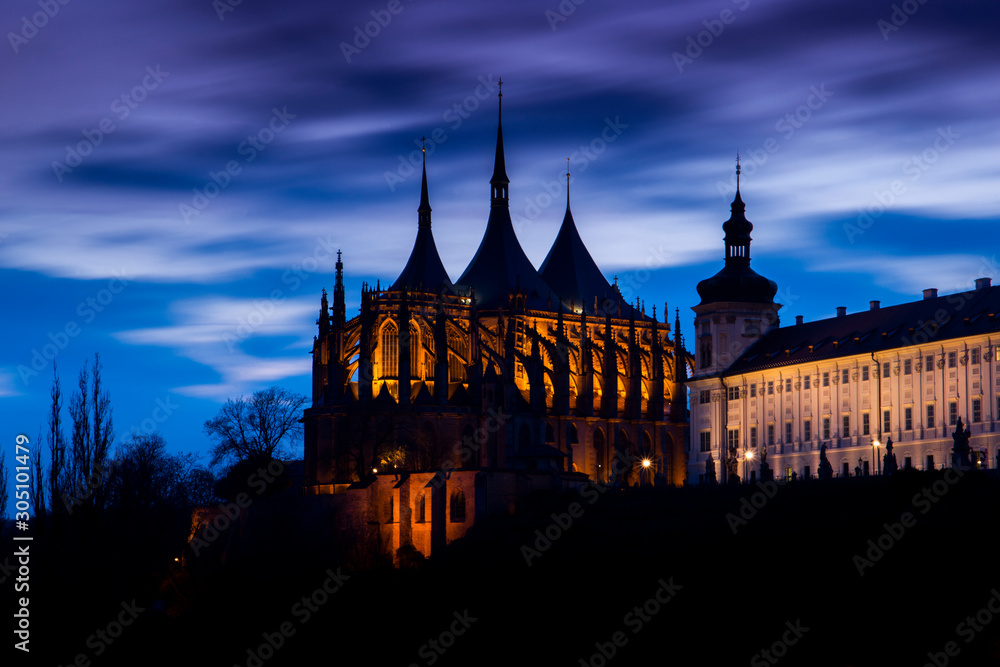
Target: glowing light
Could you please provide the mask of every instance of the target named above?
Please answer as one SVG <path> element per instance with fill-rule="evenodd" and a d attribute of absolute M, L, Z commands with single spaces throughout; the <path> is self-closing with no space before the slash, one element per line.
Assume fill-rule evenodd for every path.
<path fill-rule="evenodd" d="M 754 459 L 754 452 L 750 451 L 746 454 L 747 459 L 752 460 Z"/>
<path fill-rule="evenodd" d="M 646 468 L 648 468 L 651 464 L 651 460 L 649 459 L 644 459 L 642 462 L 642 466 Z"/>
<path fill-rule="evenodd" d="M 378 470 L 375 468 L 373 468 L 372 471 L 377 474 Z"/>

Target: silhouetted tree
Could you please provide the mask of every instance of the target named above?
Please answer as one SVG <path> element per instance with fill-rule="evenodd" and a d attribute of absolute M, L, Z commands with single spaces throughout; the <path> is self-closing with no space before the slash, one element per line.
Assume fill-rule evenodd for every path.
<path fill-rule="evenodd" d="M 833 470 L 832 465 L 828 459 L 826 452 L 826 445 L 822 444 L 820 452 L 820 459 L 818 471 L 818 476 L 820 480 L 828 480 L 833 478 Z"/>
<path fill-rule="evenodd" d="M 66 444 L 61 420 L 62 396 L 57 368 L 54 361 L 53 366 L 53 385 L 50 392 L 51 402 L 48 420 L 48 434 L 47 439 L 50 457 L 50 462 L 48 482 L 51 508 L 54 513 L 58 511 L 66 476 Z M 44 511 L 44 491 L 40 489 L 37 498 L 40 502 L 36 507 L 36 512 Z M 41 480 L 41 462 L 39 457 L 36 467 L 36 473 Z"/>
<path fill-rule="evenodd" d="M 229 462 L 234 464 L 242 461 L 278 458 L 285 454 L 281 444 L 287 438 L 294 439 L 302 434 L 302 425 L 298 422 L 308 397 L 273 386 L 256 392 L 249 398 L 244 396 L 228 400 L 216 417 L 206 421 L 204 425 L 204 433 L 216 441 L 211 450 L 211 465 Z"/>
<path fill-rule="evenodd" d="M 188 454 L 171 455 L 166 450 L 166 442 L 158 432 L 148 433 L 134 433 L 130 441 L 120 447 L 109 467 L 107 493 L 109 505 L 141 513 L 167 506 L 185 509 L 198 505 L 211 503 L 215 499 L 212 490 L 214 479 L 209 471 L 198 465 L 194 455 Z"/>
<path fill-rule="evenodd" d="M 101 507 L 103 503 L 103 482 L 106 475 L 106 466 L 110 447 L 114 439 L 113 421 L 109 393 L 102 388 L 100 354 L 95 354 L 92 369 L 89 373 L 85 363 L 79 375 L 77 392 L 71 397 L 69 410 L 73 424 L 71 444 L 72 448 L 70 460 L 70 485 L 61 497 L 67 508 L 78 502 L 88 507 Z M 51 500 L 54 504 L 58 501 L 54 495 Z"/>

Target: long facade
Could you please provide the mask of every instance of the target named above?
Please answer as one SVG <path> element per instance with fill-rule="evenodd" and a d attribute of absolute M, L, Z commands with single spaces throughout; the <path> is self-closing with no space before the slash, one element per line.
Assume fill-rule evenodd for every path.
<path fill-rule="evenodd" d="M 640 301 L 629 304 L 599 270 L 579 236 L 569 205 L 552 248 L 538 271 L 528 260 L 516 238 L 511 220 L 501 121 L 498 130 L 489 217 L 480 247 L 459 279 L 453 284 L 443 266 L 433 240 L 426 165 L 423 171 L 416 240 L 408 262 L 392 285 L 363 285 L 359 315 L 347 319 L 340 253 L 332 306 L 323 292 L 314 347 L 312 406 L 305 411 L 305 487 L 309 494 L 335 494 L 386 486 L 372 477 L 441 473 L 445 484 L 462 484 L 461 524 L 511 506 L 517 495 L 541 488 L 567 488 L 593 480 L 626 484 L 683 483 L 687 470 L 685 456 L 687 413 L 684 383 L 690 358 L 679 335 L 679 312 L 673 328 Z M 374 520 L 412 521 L 413 516 L 433 517 L 419 512 L 420 492 L 401 497 L 398 490 L 388 492 L 395 512 L 381 499 Z M 440 520 L 455 524 L 449 510 L 441 509 Z M 417 533 L 395 530 L 397 542 Z M 632 461 L 625 467 L 610 465 L 614 459 Z M 453 500 L 441 501 L 434 507 L 450 508 Z"/>
<path fill-rule="evenodd" d="M 968 431 L 971 463 L 980 467 L 1000 466 L 1000 288 L 992 287 L 989 278 L 978 279 L 974 290 L 943 296 L 926 289 L 921 300 L 884 308 L 874 300 L 867 311 L 849 314 L 841 307 L 834 318 L 782 327 L 773 298 L 777 286 L 749 269 L 750 229 L 739 192 L 726 227 L 726 269 L 697 286 L 703 301 L 694 307 L 697 342 L 694 371 L 689 382 L 691 409 L 688 479 L 693 483 L 715 480 L 758 478 L 763 460 L 770 471 L 787 479 L 817 477 L 822 447 L 837 477 L 884 473 L 888 443 L 898 468 L 932 469 L 952 466 L 955 430 Z"/>

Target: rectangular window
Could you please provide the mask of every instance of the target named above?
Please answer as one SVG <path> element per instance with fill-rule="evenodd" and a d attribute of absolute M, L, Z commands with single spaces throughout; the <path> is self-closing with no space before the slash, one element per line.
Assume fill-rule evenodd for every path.
<path fill-rule="evenodd" d="M 933 455 L 929 454 L 926 458 L 926 470 L 932 470 L 935 468 L 934 459 Z"/>
<path fill-rule="evenodd" d="M 883 432 L 887 434 L 891 432 L 891 410 L 886 409 L 883 413 Z"/>
<path fill-rule="evenodd" d="M 785 422 L 785 442 L 790 444 L 793 440 L 792 435 L 792 422 Z"/>
<path fill-rule="evenodd" d="M 866 436 L 870 435 L 870 413 L 866 412 L 862 414 L 862 435 Z"/>
<path fill-rule="evenodd" d="M 808 442 L 812 440 L 811 425 L 811 420 L 804 420 L 803 425 L 803 439 Z"/>
<path fill-rule="evenodd" d="M 829 385 L 830 377 L 830 373 L 825 371 L 822 375 L 822 386 L 824 387 L 828 387 Z"/>
<path fill-rule="evenodd" d="M 926 428 L 935 428 L 935 408 L 934 404 L 928 404 L 926 407 Z"/>
<path fill-rule="evenodd" d="M 774 428 L 774 424 L 768 424 L 767 429 L 767 444 L 773 447 L 775 438 Z"/>
<path fill-rule="evenodd" d="M 934 364 L 934 355 L 927 355 L 925 359 L 925 372 L 931 372 L 933 368 Z"/>
<path fill-rule="evenodd" d="M 842 417 L 842 428 L 841 437 L 850 437 L 850 415 L 845 413 Z"/>
<path fill-rule="evenodd" d="M 882 367 L 882 378 L 890 378 L 890 362 L 883 362 Z"/>
<path fill-rule="evenodd" d="M 727 398 L 729 401 L 738 400 L 739 398 L 739 387 L 727 387 Z"/>
<path fill-rule="evenodd" d="M 912 466 L 912 458 L 908 456 L 904 458 L 904 469 L 910 469 Z"/>
<path fill-rule="evenodd" d="M 904 430 L 912 430 L 912 407 L 904 407 Z"/>
<path fill-rule="evenodd" d="M 729 429 L 727 435 L 727 444 L 730 449 L 737 448 L 739 447 L 739 429 Z"/>
<path fill-rule="evenodd" d="M 753 425 L 750 429 L 750 447 L 754 450 L 757 446 L 757 427 Z"/>
<path fill-rule="evenodd" d="M 700 452 L 707 452 L 711 451 L 711 435 L 710 431 L 703 431 L 699 433 L 700 437 Z"/>
<path fill-rule="evenodd" d="M 710 390 L 701 390 L 699 396 L 699 404 L 706 404 L 710 402 Z"/>
<path fill-rule="evenodd" d="M 949 402 L 949 425 L 956 425 L 958 416 L 958 407 L 957 402 Z"/>
<path fill-rule="evenodd" d="M 861 369 L 861 381 L 869 381 L 869 365 L 864 365 Z"/>
<path fill-rule="evenodd" d="M 790 378 L 785 380 L 785 392 L 789 392 L 789 394 L 792 390 L 792 381 Z"/>
<path fill-rule="evenodd" d="M 971 351 L 971 363 L 977 365 L 980 363 L 982 355 L 981 354 L 981 347 L 974 347 Z"/>
<path fill-rule="evenodd" d="M 1000 361 L 1000 345 L 996 346 L 995 347 L 995 359 L 996 361 Z"/>
<path fill-rule="evenodd" d="M 756 397 L 756 383 L 754 383 L 749 385 L 749 395 L 751 398 Z"/>
<path fill-rule="evenodd" d="M 903 363 L 903 375 L 912 375 L 912 359 L 905 359 Z"/>
<path fill-rule="evenodd" d="M 811 387 L 811 377 L 810 375 L 806 375 L 803 379 L 803 386 L 805 390 L 809 390 Z"/>
<path fill-rule="evenodd" d="M 843 369 L 841 373 L 842 377 L 841 378 L 841 384 L 848 384 L 850 379 L 850 373 L 849 369 Z"/>
<path fill-rule="evenodd" d="M 948 351 L 948 368 L 957 368 L 957 351 Z"/>
<path fill-rule="evenodd" d="M 767 390 L 768 395 L 773 395 L 774 391 L 774 382 L 772 381 L 768 381 L 767 386 Z"/>
<path fill-rule="evenodd" d="M 972 401 L 972 421 L 975 423 L 982 421 L 981 399 L 975 397 Z"/>
<path fill-rule="evenodd" d="M 829 417 L 824 417 L 823 420 L 823 436 L 822 436 L 824 440 L 830 440 L 830 430 L 831 426 Z"/>
<path fill-rule="evenodd" d="M 849 477 L 850 472 L 849 471 L 849 463 L 847 462 L 842 462 L 842 466 L 841 475 L 843 477 Z"/>

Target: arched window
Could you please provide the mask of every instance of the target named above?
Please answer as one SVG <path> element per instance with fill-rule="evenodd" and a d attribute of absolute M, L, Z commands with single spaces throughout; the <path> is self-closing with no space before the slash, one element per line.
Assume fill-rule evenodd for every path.
<path fill-rule="evenodd" d="M 424 491 L 417 496 L 416 504 L 415 519 L 415 523 L 424 523 L 426 515 L 426 492 Z"/>
<path fill-rule="evenodd" d="M 451 493 L 450 504 L 450 521 L 454 523 L 464 523 L 466 519 L 466 510 L 465 495 L 463 489 L 457 489 Z"/>
<path fill-rule="evenodd" d="M 546 423 L 546 445 L 554 446 L 556 441 L 553 427 L 551 423 Z"/>
<path fill-rule="evenodd" d="M 450 381 L 455 382 L 466 382 L 466 368 L 464 359 L 468 359 L 468 345 L 465 337 L 461 335 L 454 329 L 449 329 L 448 334 L 448 346 L 453 352 L 448 352 L 449 374 Z"/>
<path fill-rule="evenodd" d="M 424 374 L 421 367 L 417 364 L 420 358 L 420 351 L 421 347 L 419 330 L 411 321 L 409 329 L 410 337 L 409 343 L 410 345 L 410 370 L 411 378 L 415 380 L 424 378 Z"/>
<path fill-rule="evenodd" d="M 382 330 L 381 339 L 381 355 L 382 361 L 381 376 L 384 378 L 396 378 L 398 374 L 398 330 L 393 322 L 389 321 Z"/>

